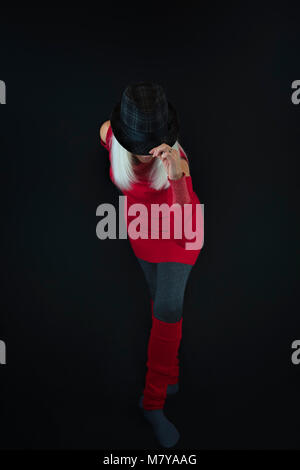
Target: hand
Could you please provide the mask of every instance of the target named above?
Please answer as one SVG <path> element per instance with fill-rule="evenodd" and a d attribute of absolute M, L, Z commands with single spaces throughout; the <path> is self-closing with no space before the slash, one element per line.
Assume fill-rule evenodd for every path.
<path fill-rule="evenodd" d="M 183 173 L 181 165 L 181 157 L 179 152 L 175 149 L 164 143 L 159 146 L 152 149 L 149 153 L 154 157 L 159 158 L 162 162 L 165 168 L 168 175 L 169 179 L 174 180 L 180 179 Z"/>

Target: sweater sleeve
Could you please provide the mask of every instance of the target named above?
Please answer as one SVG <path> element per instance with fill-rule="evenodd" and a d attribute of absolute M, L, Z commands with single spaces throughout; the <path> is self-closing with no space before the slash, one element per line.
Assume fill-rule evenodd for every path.
<path fill-rule="evenodd" d="M 191 203 L 191 197 L 188 189 L 186 177 L 183 172 L 182 175 L 178 180 L 172 180 L 168 177 L 169 184 L 170 182 L 171 194 L 171 204 L 178 203 L 182 206 L 185 204 Z"/>
<path fill-rule="evenodd" d="M 173 219 L 174 223 L 173 228 L 173 241 L 183 248 L 186 248 L 186 244 L 194 244 L 196 240 L 199 241 L 199 236 L 201 240 L 203 233 L 203 225 L 201 205 L 197 196 L 193 190 L 193 188 L 191 176 L 187 176 L 183 173 L 182 177 L 177 180 L 172 180 L 168 178 L 170 185 L 168 199 L 168 205 L 179 204 L 181 207 L 180 217 L 176 216 L 176 211 L 175 209 Z M 174 237 L 176 229 L 180 230 L 181 236 L 179 239 Z M 193 238 L 189 237 L 189 238 L 185 235 L 191 235 L 191 233 L 196 235 Z"/>

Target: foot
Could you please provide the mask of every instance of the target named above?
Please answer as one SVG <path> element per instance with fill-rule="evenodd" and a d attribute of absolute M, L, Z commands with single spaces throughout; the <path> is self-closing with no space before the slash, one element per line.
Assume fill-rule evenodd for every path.
<path fill-rule="evenodd" d="M 169 384 L 167 388 L 167 395 L 171 395 L 177 393 L 179 389 L 179 383 L 175 383 L 177 384 Z"/>
<path fill-rule="evenodd" d="M 143 409 L 143 400 L 144 396 L 142 395 L 139 401 L 139 406 L 148 422 L 152 425 L 154 433 L 158 440 L 160 444 L 164 447 L 169 448 L 174 446 L 179 441 L 180 435 L 174 424 L 169 421 L 164 414 L 163 409 L 147 410 Z"/>

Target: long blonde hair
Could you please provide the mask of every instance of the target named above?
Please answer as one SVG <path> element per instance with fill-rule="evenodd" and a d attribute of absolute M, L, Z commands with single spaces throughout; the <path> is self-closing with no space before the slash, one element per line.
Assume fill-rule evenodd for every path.
<path fill-rule="evenodd" d="M 134 183 L 138 180 L 134 172 L 132 164 L 133 160 L 133 155 L 122 146 L 112 133 L 111 150 L 111 162 L 114 179 L 117 185 L 120 189 L 129 190 Z M 156 158 L 149 175 L 150 185 L 153 188 L 157 190 L 167 189 L 170 185 L 164 165 L 160 159 Z M 177 140 L 172 148 L 182 152 L 186 155 L 183 149 Z"/>

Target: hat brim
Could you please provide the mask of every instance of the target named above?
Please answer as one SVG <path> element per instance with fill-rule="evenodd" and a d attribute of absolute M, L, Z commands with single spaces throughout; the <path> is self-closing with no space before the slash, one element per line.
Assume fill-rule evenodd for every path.
<path fill-rule="evenodd" d="M 168 101 L 168 123 L 167 125 L 168 129 L 167 133 L 164 137 L 157 140 L 151 140 L 143 142 L 134 141 L 128 138 L 124 132 L 120 118 L 120 112 L 121 102 L 119 102 L 114 108 L 111 114 L 110 119 L 111 127 L 114 135 L 118 142 L 128 151 L 134 154 L 139 155 L 148 155 L 151 149 L 165 143 L 173 147 L 178 138 L 179 130 L 179 122 L 177 113 L 175 109 L 171 103 Z"/>

